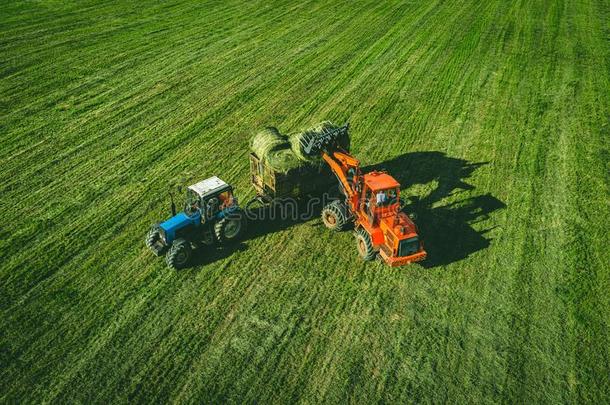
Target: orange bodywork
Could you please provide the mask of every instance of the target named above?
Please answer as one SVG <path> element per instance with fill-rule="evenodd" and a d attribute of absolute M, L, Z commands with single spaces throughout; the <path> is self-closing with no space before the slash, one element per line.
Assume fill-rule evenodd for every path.
<path fill-rule="evenodd" d="M 336 151 L 331 153 L 322 152 L 322 156 L 337 177 L 344 191 L 349 210 L 353 217 L 356 229 L 362 228 L 369 234 L 373 247 L 387 264 L 394 267 L 424 260 L 427 256 L 422 243 L 418 235 L 418 230 L 414 222 L 404 213 L 400 211 L 400 184 L 390 175 L 384 172 L 377 171 L 361 174 L 359 161 L 352 156 L 342 151 Z M 378 201 L 378 194 L 384 192 L 385 201 Z"/>

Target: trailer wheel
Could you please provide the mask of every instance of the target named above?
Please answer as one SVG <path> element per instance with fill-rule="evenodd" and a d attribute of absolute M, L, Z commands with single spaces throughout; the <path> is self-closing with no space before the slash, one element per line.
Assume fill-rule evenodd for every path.
<path fill-rule="evenodd" d="M 169 267 L 178 270 L 187 267 L 190 261 L 192 254 L 190 243 L 184 239 L 176 239 L 170 248 L 166 256 L 166 262 Z"/>
<path fill-rule="evenodd" d="M 348 224 L 345 205 L 342 201 L 336 200 L 326 205 L 323 209 L 321 214 L 322 220 L 325 226 L 329 229 L 337 232 L 345 230 Z"/>
<path fill-rule="evenodd" d="M 376 255 L 376 253 L 373 247 L 370 236 L 363 228 L 359 228 L 356 232 L 356 236 L 357 248 L 359 254 L 362 259 L 366 261 L 370 261 L 374 259 Z"/>
<path fill-rule="evenodd" d="M 238 209 L 227 216 L 219 220 L 214 226 L 214 232 L 217 239 L 220 243 L 231 242 L 237 240 L 242 236 L 246 228 L 246 220 L 244 212 L 240 209 Z"/>

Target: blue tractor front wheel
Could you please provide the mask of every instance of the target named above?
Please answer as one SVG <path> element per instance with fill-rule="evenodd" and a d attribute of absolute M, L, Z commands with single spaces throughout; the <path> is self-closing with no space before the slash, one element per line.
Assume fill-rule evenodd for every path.
<path fill-rule="evenodd" d="M 158 224 L 154 224 L 151 228 L 147 234 L 145 239 L 145 243 L 147 247 L 151 249 L 157 256 L 163 255 L 167 249 L 167 246 L 163 242 L 161 235 L 161 230 Z"/>
<path fill-rule="evenodd" d="M 192 251 L 190 243 L 186 240 L 180 238 L 175 240 L 167 253 L 166 258 L 166 262 L 169 267 L 177 270 L 182 269 L 188 266 L 190 262 L 192 255 Z"/>

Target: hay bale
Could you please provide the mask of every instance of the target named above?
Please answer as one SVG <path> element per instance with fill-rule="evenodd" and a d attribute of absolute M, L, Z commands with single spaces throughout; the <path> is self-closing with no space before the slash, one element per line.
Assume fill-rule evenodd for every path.
<path fill-rule="evenodd" d="M 308 140 L 321 134 L 328 130 L 339 128 L 327 120 L 299 133 L 293 134 L 288 137 L 282 134 L 275 127 L 268 127 L 258 133 L 251 139 L 250 144 L 251 150 L 264 162 L 274 170 L 278 172 L 286 173 L 291 170 L 308 165 L 321 163 L 321 157 L 319 153 L 315 153 L 310 156 L 305 153 L 303 149 L 303 144 L 307 144 Z M 346 139 L 339 139 L 338 144 L 349 151 L 349 137 Z"/>
<path fill-rule="evenodd" d="M 272 151 L 278 149 L 286 148 L 290 146 L 286 136 L 282 135 L 275 127 L 268 127 L 258 133 L 250 140 L 250 148 L 259 158 L 263 159 Z"/>
<path fill-rule="evenodd" d="M 293 169 L 300 167 L 306 163 L 299 160 L 292 150 L 289 142 L 286 136 L 281 134 L 275 127 L 268 127 L 259 132 L 251 139 L 250 144 L 251 150 L 264 162 L 275 171 L 285 173 Z"/>
<path fill-rule="evenodd" d="M 290 144 L 292 150 L 295 156 L 300 160 L 306 162 L 316 162 L 320 160 L 319 154 L 315 154 L 311 156 L 307 155 L 303 150 L 303 142 L 308 140 L 305 137 L 304 133 L 297 133 L 289 135 L 288 140 Z"/>
<path fill-rule="evenodd" d="M 306 163 L 298 159 L 298 158 L 290 147 L 285 148 L 272 150 L 265 155 L 264 159 L 269 166 L 274 170 L 278 172 L 286 173 L 294 169 L 298 168 Z"/>

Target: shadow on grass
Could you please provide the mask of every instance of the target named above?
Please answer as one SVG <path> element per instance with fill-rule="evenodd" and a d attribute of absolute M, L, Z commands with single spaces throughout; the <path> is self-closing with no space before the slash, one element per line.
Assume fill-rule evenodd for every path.
<path fill-rule="evenodd" d="M 478 231 L 472 227 L 475 223 L 488 219 L 493 212 L 505 208 L 505 204 L 488 193 L 461 199 L 453 197 L 454 202 L 443 204 L 445 198 L 458 195 L 465 191 L 473 191 L 475 187 L 465 182 L 472 174 L 487 163 L 472 163 L 462 159 L 447 157 L 444 153 L 434 151 L 408 153 L 382 163 L 363 167 L 363 173 L 373 170 L 385 170 L 397 179 L 401 184 L 402 195 L 409 200 L 405 210 L 416 215 L 416 220 L 428 254 L 428 259 L 421 264 L 425 267 L 434 267 L 449 264 L 463 259 L 476 252 L 486 248 L 490 245 L 490 240 L 484 236 L 491 228 Z M 227 257 L 236 252 L 245 250 L 249 247 L 244 242 L 287 229 L 295 225 L 315 220 L 314 225 L 323 226 L 319 218 L 323 202 L 308 206 L 309 199 L 297 202 L 298 215 L 273 219 L 272 207 L 263 207 L 249 208 L 250 217 L 254 216 L 261 219 L 248 221 L 248 228 L 243 242 L 224 246 L 209 246 L 195 251 L 193 265 L 208 264 Z"/>
<path fill-rule="evenodd" d="M 314 221 L 320 218 L 321 210 L 321 204 L 317 204 L 311 208 L 309 213 L 295 216 L 298 218 L 293 218 L 291 214 L 283 218 L 276 213 L 281 209 L 287 209 L 282 207 L 260 206 L 248 208 L 248 214 L 247 227 L 243 239 L 239 242 L 222 245 L 205 246 L 194 251 L 193 254 L 192 266 L 209 264 L 227 257 L 237 252 L 247 250 L 248 246 L 245 242 L 259 238 L 266 235 L 282 231 L 296 225 Z M 307 206 L 308 200 L 297 201 L 297 210 L 301 207 Z"/>
<path fill-rule="evenodd" d="M 447 197 L 454 196 L 476 188 L 465 181 L 478 169 L 487 164 L 487 162 L 472 163 L 462 159 L 449 157 L 441 152 L 434 151 L 430 152 L 417 152 L 405 154 L 383 163 L 367 167 L 363 170 L 386 170 L 401 183 L 401 194 L 410 200 L 405 211 L 416 214 L 416 220 L 429 257 L 421 264 L 425 267 L 432 267 L 449 264 L 463 259 L 476 252 L 488 247 L 491 240 L 484 236 L 494 227 L 478 231 L 473 228 L 476 223 L 487 220 L 492 213 L 506 207 L 504 203 L 488 193 L 472 197 L 466 197 L 447 204 L 440 202 Z M 423 195 L 413 194 L 418 189 L 418 185 L 431 190 Z"/>

